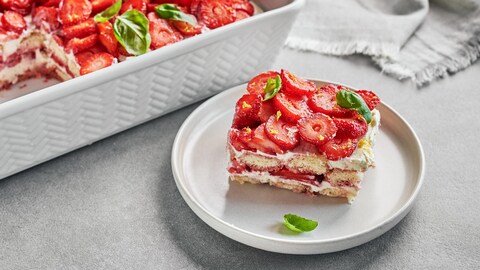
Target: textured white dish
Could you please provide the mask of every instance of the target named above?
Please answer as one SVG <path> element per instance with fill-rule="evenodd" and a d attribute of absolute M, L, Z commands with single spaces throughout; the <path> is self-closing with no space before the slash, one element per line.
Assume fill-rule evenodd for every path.
<path fill-rule="evenodd" d="M 424 169 L 424 155 L 420 142 L 412 129 L 405 120 L 386 104 L 380 104 L 378 108 L 381 113 L 381 127 L 374 150 L 377 166 L 366 173 L 362 189 L 353 204 L 348 204 L 345 199 L 321 197 L 314 198 L 264 185 L 241 184 L 228 181 L 226 144 L 227 132 L 231 124 L 236 100 L 245 93 L 245 84 L 228 90 L 212 98 L 200 106 L 189 116 L 180 129 L 175 140 L 172 152 L 172 170 L 178 189 L 187 203 L 202 220 L 221 233 L 239 242 L 258 248 L 275 252 L 294 254 L 315 254 L 332 252 L 347 249 L 367 242 L 383 234 L 399 222 L 410 210 L 422 185 Z M 282 226 L 283 214 L 291 213 L 319 221 L 317 229 L 309 233 L 297 234 L 288 231 Z M 317 84 L 325 84 L 318 80 Z"/>

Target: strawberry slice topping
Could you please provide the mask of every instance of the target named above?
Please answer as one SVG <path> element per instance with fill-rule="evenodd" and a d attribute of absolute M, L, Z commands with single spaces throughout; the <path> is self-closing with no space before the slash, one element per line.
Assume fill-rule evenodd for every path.
<path fill-rule="evenodd" d="M 135 9 L 145 14 L 146 14 L 147 10 L 147 5 L 148 1 L 146 0 L 126 0 L 122 5 L 120 12 L 120 14 L 122 14 L 129 10 L 134 9 Z"/>
<path fill-rule="evenodd" d="M 117 50 L 118 46 L 118 42 L 114 34 L 113 28 L 112 24 L 108 21 L 105 22 L 97 24 L 99 31 L 99 39 L 100 43 L 104 46 L 109 53 L 115 56 L 118 56 L 118 52 Z"/>
<path fill-rule="evenodd" d="M 320 88 L 312 95 L 310 96 L 308 104 L 313 111 L 322 113 L 326 114 L 330 116 L 339 117 L 351 117 L 354 112 L 353 110 L 346 109 L 339 106 L 336 101 L 336 93 L 344 88 L 340 86 L 331 84 L 332 85 L 327 85 Z"/>
<path fill-rule="evenodd" d="M 193 36 L 201 33 L 204 26 L 200 23 L 198 23 L 194 26 L 186 22 L 182 21 L 171 21 L 171 24 L 180 32 L 184 35 L 187 36 Z"/>
<path fill-rule="evenodd" d="M 357 147 L 358 143 L 358 140 L 339 136 L 337 136 L 325 144 L 319 146 L 319 151 L 325 154 L 326 157 L 330 160 L 338 160 L 347 157 L 351 156 Z"/>
<path fill-rule="evenodd" d="M 227 24 L 234 22 L 236 15 L 236 11 L 233 7 L 231 1 L 209 0 L 202 0 L 199 5 L 197 9 L 197 18 L 206 25 L 209 29 L 214 29 Z"/>
<path fill-rule="evenodd" d="M 115 0 L 93 0 L 91 1 L 92 7 L 92 14 L 96 14 L 101 12 L 103 11 L 112 5 L 117 1 Z"/>
<path fill-rule="evenodd" d="M 115 60 L 113 56 L 107 53 L 102 52 L 100 53 L 95 53 L 84 62 L 83 65 L 80 70 L 80 74 L 83 75 L 96 71 L 109 66 L 113 64 Z"/>
<path fill-rule="evenodd" d="M 247 87 L 247 91 L 252 94 L 259 94 L 263 96 L 264 94 L 264 89 L 267 83 L 268 79 L 274 79 L 277 75 L 281 75 L 277 72 L 275 71 L 267 71 L 256 76 L 249 81 Z"/>
<path fill-rule="evenodd" d="M 70 25 L 78 23 L 87 20 L 92 12 L 92 4 L 87 0 L 64 0 L 61 8 L 59 14 L 59 18 L 63 25 Z"/>
<path fill-rule="evenodd" d="M 265 129 L 266 124 L 264 123 L 263 123 L 256 128 L 253 133 L 253 137 L 251 142 L 249 144 L 250 147 L 258 150 L 265 153 L 272 154 L 283 154 L 284 152 L 282 148 L 269 139 L 268 135 L 266 134 Z"/>
<path fill-rule="evenodd" d="M 2 6 L 7 10 L 11 10 L 21 14 L 22 15 L 26 15 L 30 13 L 30 10 L 32 5 L 34 1 L 32 0 L 0 0 L 0 9 Z"/>
<path fill-rule="evenodd" d="M 164 46 L 168 44 L 174 43 L 183 39 L 182 34 L 177 31 L 164 19 L 160 18 L 153 12 L 152 12 L 147 15 L 149 22 L 149 32 L 151 36 L 151 48 L 156 49 Z"/>
<path fill-rule="evenodd" d="M 274 106 L 273 101 L 274 100 L 269 100 L 265 101 L 262 101 L 260 107 L 258 115 L 259 120 L 262 122 L 267 122 L 269 118 L 277 112 Z"/>
<path fill-rule="evenodd" d="M 311 143 L 318 145 L 324 144 L 332 139 L 335 135 L 337 131 L 335 124 L 332 119 L 328 116 L 324 114 L 320 113 L 316 113 L 304 118 L 302 118 L 299 120 L 297 125 L 299 130 L 300 136 L 305 140 Z"/>
<path fill-rule="evenodd" d="M 268 120 L 265 125 L 265 131 L 268 137 L 275 143 L 285 150 L 290 150 L 296 147 L 299 142 L 299 138 L 298 129 L 296 125 L 290 124 L 282 120 L 282 118 L 272 114 Z"/>
<path fill-rule="evenodd" d="M 37 7 L 43 6 L 48 7 L 59 7 L 61 0 L 37 0 Z"/>
<path fill-rule="evenodd" d="M 76 37 L 76 38 L 80 38 L 96 33 L 97 29 L 95 20 L 92 18 L 87 19 L 87 20 L 80 23 L 68 26 L 63 26 L 62 30 L 64 35 L 67 39 L 70 39 Z"/>
<path fill-rule="evenodd" d="M 312 113 L 307 104 L 307 97 L 298 97 L 288 96 L 281 92 L 280 92 L 274 96 L 273 101 L 276 109 L 281 111 L 282 117 L 285 117 L 286 121 L 293 123 L 296 123 L 300 118 L 310 116 Z"/>
<path fill-rule="evenodd" d="M 242 12 L 248 14 L 246 15 L 250 15 L 248 17 L 252 16 L 254 13 L 254 7 L 249 1 L 245 0 L 232 0 L 232 5 L 237 11 L 237 14 L 238 12 Z M 238 17 L 238 13 L 237 15 L 237 19 Z"/>
<path fill-rule="evenodd" d="M 36 26 L 43 29 L 48 32 L 51 32 L 56 30 L 59 26 L 59 22 L 57 18 L 58 16 L 58 12 L 56 8 L 55 7 L 39 6 L 34 9 L 32 15 L 32 20 L 35 26 Z"/>
<path fill-rule="evenodd" d="M 231 128 L 229 132 L 229 141 L 233 146 L 235 149 L 239 151 L 244 150 L 254 150 L 249 146 L 252 140 L 253 133 L 251 129 L 247 127 L 246 127 L 239 130 L 240 129 Z"/>
<path fill-rule="evenodd" d="M 367 90 L 357 90 L 356 93 L 360 95 L 363 99 L 369 108 L 371 110 L 375 109 L 378 104 L 380 103 L 380 99 L 376 94 L 371 91 Z"/>
<path fill-rule="evenodd" d="M 9 30 L 18 33 L 22 33 L 26 28 L 26 23 L 22 15 L 17 12 L 13 11 L 5 11 L 1 19 L 3 26 L 6 30 Z"/>
<path fill-rule="evenodd" d="M 75 38 L 68 40 L 66 46 L 65 45 L 66 51 L 70 51 L 74 53 L 75 54 L 82 51 L 92 47 L 95 46 L 98 40 L 98 34 L 94 34 L 83 38 Z"/>
<path fill-rule="evenodd" d="M 253 127 L 258 125 L 258 114 L 260 109 L 261 99 L 260 95 L 249 94 L 245 94 L 237 101 L 235 109 L 235 113 L 232 125 L 232 127 L 238 128 L 249 127 Z"/>
<path fill-rule="evenodd" d="M 296 76 L 288 71 L 282 69 L 281 74 L 282 82 L 284 85 L 284 90 L 286 94 L 300 96 L 308 95 L 316 91 L 316 87 L 314 83 Z"/>
<path fill-rule="evenodd" d="M 338 128 L 337 135 L 338 136 L 354 139 L 363 137 L 367 133 L 368 125 L 362 116 L 360 116 L 357 112 L 356 117 L 352 118 L 333 118 L 333 120 L 337 128 Z"/>

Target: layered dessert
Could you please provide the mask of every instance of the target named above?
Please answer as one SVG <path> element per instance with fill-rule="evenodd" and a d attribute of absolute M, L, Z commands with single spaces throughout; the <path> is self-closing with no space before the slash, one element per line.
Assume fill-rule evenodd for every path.
<path fill-rule="evenodd" d="M 254 6 L 247 0 L 95 0 L 0 0 L 0 90 L 8 89 L 13 84 L 32 77 L 53 77 L 62 81 L 89 73 L 136 56 L 245 18 L 254 15 Z"/>
<path fill-rule="evenodd" d="M 368 90 L 353 90 L 334 84 L 317 87 L 314 83 L 294 75 L 286 70 L 280 72 L 268 71 L 255 77 L 247 84 L 247 92 L 237 101 L 233 121 L 228 134 L 227 148 L 229 155 L 229 168 L 230 180 L 242 183 L 267 184 L 277 187 L 311 195 L 324 195 L 332 197 L 344 197 L 350 202 L 354 200 L 360 189 L 364 173 L 375 164 L 373 148 L 380 123 L 380 112 L 375 108 L 380 102 L 379 96 Z"/>

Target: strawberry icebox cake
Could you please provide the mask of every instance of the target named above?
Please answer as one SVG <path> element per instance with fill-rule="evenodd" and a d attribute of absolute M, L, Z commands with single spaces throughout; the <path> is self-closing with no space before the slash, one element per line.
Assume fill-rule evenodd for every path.
<path fill-rule="evenodd" d="M 12 84 L 34 77 L 52 77 L 63 81 L 86 74 L 162 47 L 248 17 L 253 16 L 255 7 L 247 0 L 41 0 L 0 0 L 0 90 L 8 89 Z"/>
<path fill-rule="evenodd" d="M 379 96 L 368 90 L 353 90 L 334 84 L 325 85 L 318 87 L 313 82 L 300 78 L 285 70 L 280 72 L 268 71 L 251 79 L 247 86 L 247 92 L 236 103 L 234 118 L 228 134 L 227 148 L 229 155 L 228 169 L 230 180 L 242 183 L 266 184 L 300 193 L 306 193 L 313 196 L 322 195 L 347 198 L 348 202 L 352 202 L 359 192 L 364 174 L 369 168 L 374 167 L 374 157 L 373 148 L 380 123 L 380 112 L 375 108 L 380 102 Z"/>

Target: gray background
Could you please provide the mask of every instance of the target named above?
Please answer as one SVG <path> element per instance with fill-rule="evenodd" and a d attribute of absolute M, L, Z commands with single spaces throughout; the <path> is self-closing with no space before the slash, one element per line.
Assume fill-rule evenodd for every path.
<path fill-rule="evenodd" d="M 424 186 L 412 211 L 393 229 L 376 239 L 361 246 L 337 253 L 305 256 L 282 255 L 263 251 L 235 242 L 215 231 L 199 219 L 185 203 L 176 188 L 171 171 L 170 155 L 174 138 L 182 122 L 200 103 L 195 104 L 0 181 L 0 267 L 6 269 L 35 268 L 149 268 L 172 269 L 221 268 L 304 269 L 321 268 L 366 269 L 389 268 L 472 269 L 480 267 L 480 209 L 478 197 L 480 190 L 479 142 L 480 124 L 480 64 L 418 90 L 411 82 L 400 82 L 381 74 L 367 58 L 358 56 L 341 58 L 291 51 L 284 48 L 274 64 L 275 69 L 285 68 L 301 76 L 336 81 L 354 86 L 375 90 L 383 100 L 397 110 L 413 127 L 423 144 L 426 156 L 426 172 Z"/>

